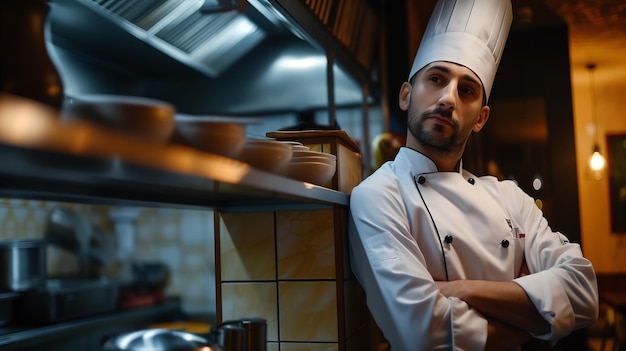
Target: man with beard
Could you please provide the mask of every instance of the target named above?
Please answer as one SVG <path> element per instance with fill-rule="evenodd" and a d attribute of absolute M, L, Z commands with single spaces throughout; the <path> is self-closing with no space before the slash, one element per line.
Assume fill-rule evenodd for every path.
<path fill-rule="evenodd" d="M 367 297 L 368 306 L 377 324 L 394 351 L 433 350 L 514 350 L 533 338 L 549 341 L 553 344 L 576 329 L 592 325 L 598 317 L 598 296 L 595 274 L 591 264 L 582 254 L 579 245 L 569 242 L 563 234 L 552 231 L 532 198 L 527 195 L 512 181 L 502 181 L 490 176 L 478 177 L 463 169 L 461 159 L 470 134 L 481 130 L 491 114 L 487 102 L 512 19 L 510 0 L 441 1 L 435 8 L 419 48 L 408 81 L 400 87 L 399 106 L 407 112 L 408 126 L 406 146 L 401 148 L 393 161 L 387 162 L 352 191 L 350 207 L 351 217 L 349 239 L 352 268 Z"/>

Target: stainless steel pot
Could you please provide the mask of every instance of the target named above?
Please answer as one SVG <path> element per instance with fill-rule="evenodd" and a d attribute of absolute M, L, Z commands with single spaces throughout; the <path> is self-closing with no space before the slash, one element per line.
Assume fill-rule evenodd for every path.
<path fill-rule="evenodd" d="M 103 351 L 223 351 L 220 347 L 211 343 L 206 339 L 195 334 L 191 333 L 168 329 L 158 328 L 156 329 L 146 329 L 123 334 L 108 340 L 103 347 Z"/>
<path fill-rule="evenodd" d="M 262 318 L 253 317 L 251 318 L 244 318 L 230 321 L 226 321 L 217 329 L 218 341 L 228 351 L 266 351 L 267 347 L 267 324 L 266 320 Z"/>
<path fill-rule="evenodd" d="M 0 242 L 0 291 L 28 291 L 43 286 L 47 278 L 46 253 L 46 246 L 44 240 L 12 240 Z"/>

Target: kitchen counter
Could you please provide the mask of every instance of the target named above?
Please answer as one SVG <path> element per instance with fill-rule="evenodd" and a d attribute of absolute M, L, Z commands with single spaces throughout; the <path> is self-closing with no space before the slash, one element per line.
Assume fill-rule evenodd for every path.
<path fill-rule="evenodd" d="M 226 212 L 237 212 L 264 209 L 268 210 L 326 208 L 336 205 L 348 206 L 348 195 L 338 191 L 284 177 L 256 169 L 245 163 L 181 145 L 152 142 L 84 122 L 65 122 L 59 118 L 58 111 L 30 100 L 0 93 L 0 156 L 4 163 L 0 170 L 0 182 L 5 185 L 0 190 L 0 197 L 50 199 L 65 201 L 96 202 L 116 205 L 157 206 L 198 206 Z"/>

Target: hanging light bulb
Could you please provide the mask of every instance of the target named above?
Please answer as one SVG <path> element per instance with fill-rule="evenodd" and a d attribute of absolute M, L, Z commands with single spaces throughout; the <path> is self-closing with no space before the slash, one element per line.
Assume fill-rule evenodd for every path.
<path fill-rule="evenodd" d="M 587 167 L 587 176 L 592 180 L 599 180 L 603 179 L 606 167 L 606 161 L 600 151 L 598 140 L 598 126 L 596 116 L 596 112 L 595 89 L 593 77 L 593 71 L 596 66 L 594 63 L 588 63 L 586 67 L 589 71 L 590 81 L 591 98 L 593 129 L 595 134 L 595 138 L 592 153 L 588 160 Z"/>
<path fill-rule="evenodd" d="M 589 158 L 588 163 L 588 175 L 590 179 L 595 180 L 601 180 L 604 176 L 604 172 L 606 167 L 606 163 L 605 159 L 600 152 L 599 146 L 596 143 L 592 154 Z"/>

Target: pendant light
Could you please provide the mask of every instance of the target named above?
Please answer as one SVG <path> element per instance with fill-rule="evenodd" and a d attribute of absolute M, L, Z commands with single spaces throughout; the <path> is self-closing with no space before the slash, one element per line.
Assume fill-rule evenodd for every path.
<path fill-rule="evenodd" d="M 589 72 L 590 81 L 592 117 L 594 136 L 594 142 L 591 156 L 589 157 L 586 168 L 588 177 L 592 180 L 600 180 L 604 178 L 606 166 L 606 161 L 600 151 L 598 136 L 598 126 L 596 114 L 596 100 L 594 79 L 593 72 L 596 66 L 595 63 L 588 63 L 586 66 Z"/>

